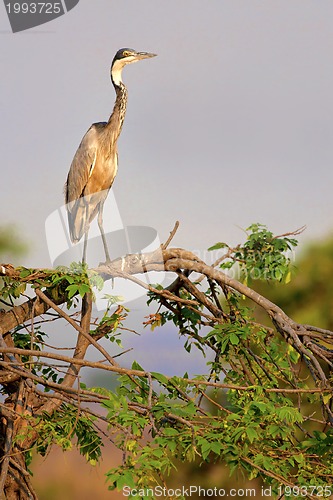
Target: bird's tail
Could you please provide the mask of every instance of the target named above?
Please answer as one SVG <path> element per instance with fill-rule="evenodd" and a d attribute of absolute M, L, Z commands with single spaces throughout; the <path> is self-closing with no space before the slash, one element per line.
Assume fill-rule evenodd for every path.
<path fill-rule="evenodd" d="M 77 243 L 82 237 L 86 231 L 87 227 L 87 204 L 84 199 L 84 196 L 67 205 L 68 207 L 68 219 L 70 238 L 73 243 Z"/>

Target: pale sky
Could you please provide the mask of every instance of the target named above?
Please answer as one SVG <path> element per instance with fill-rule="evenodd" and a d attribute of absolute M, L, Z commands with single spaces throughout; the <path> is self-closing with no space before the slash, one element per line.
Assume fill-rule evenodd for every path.
<path fill-rule="evenodd" d="M 1 224 L 14 223 L 30 245 L 30 253 L 22 264 L 39 267 L 50 265 L 44 226 L 46 218 L 63 204 L 63 187 L 72 158 L 83 135 L 93 122 L 106 120 L 112 110 L 115 96 L 109 77 L 109 68 L 115 52 L 122 46 L 157 53 L 158 57 L 125 68 L 123 77 L 129 92 L 128 110 L 119 145 L 119 171 L 113 188 L 123 222 L 127 225 L 149 226 L 157 231 L 163 242 L 177 219 L 182 223 L 173 244 L 192 250 L 204 250 L 218 240 L 235 244 L 245 239 L 241 229 L 254 222 L 261 222 L 278 234 L 308 225 L 301 242 L 331 234 L 333 226 L 333 140 L 333 4 L 331 0 L 211 0 L 207 1 L 153 0 L 81 0 L 73 10 L 52 22 L 24 32 L 12 34 L 4 5 L 0 5 L 0 48 L 1 74 L 0 112 L 2 145 L 1 206 Z"/>

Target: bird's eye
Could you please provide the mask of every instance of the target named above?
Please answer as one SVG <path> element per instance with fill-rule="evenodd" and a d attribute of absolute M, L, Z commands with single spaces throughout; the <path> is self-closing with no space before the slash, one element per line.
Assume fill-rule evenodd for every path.
<path fill-rule="evenodd" d="M 123 53 L 123 57 L 127 57 L 131 55 L 131 52 L 129 51 L 124 51 Z"/>

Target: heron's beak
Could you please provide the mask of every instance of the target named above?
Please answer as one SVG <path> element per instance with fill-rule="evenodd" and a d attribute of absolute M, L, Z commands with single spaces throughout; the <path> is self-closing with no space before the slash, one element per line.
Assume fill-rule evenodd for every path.
<path fill-rule="evenodd" d="M 145 52 L 138 52 L 136 55 L 137 60 L 143 60 L 141 59 L 151 58 L 157 56 L 157 54 Z"/>

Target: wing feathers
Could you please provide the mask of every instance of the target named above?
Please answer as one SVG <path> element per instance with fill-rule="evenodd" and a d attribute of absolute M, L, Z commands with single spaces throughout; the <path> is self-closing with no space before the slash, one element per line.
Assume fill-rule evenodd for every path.
<path fill-rule="evenodd" d="M 87 229 L 90 223 L 102 207 L 116 175 L 117 171 L 117 149 L 115 145 L 106 133 L 106 123 L 102 122 L 92 125 L 83 138 L 76 152 L 71 165 L 65 188 L 65 197 L 67 206 L 69 227 L 72 242 L 79 241 Z"/>
<path fill-rule="evenodd" d="M 98 138 L 97 129 L 94 124 L 87 132 L 83 138 L 76 152 L 72 162 L 65 187 L 65 198 L 67 206 L 70 235 L 72 242 L 79 241 L 85 232 L 87 212 L 86 207 L 87 202 L 84 198 L 84 191 L 88 181 L 92 174 L 96 163 L 98 146 Z"/>

